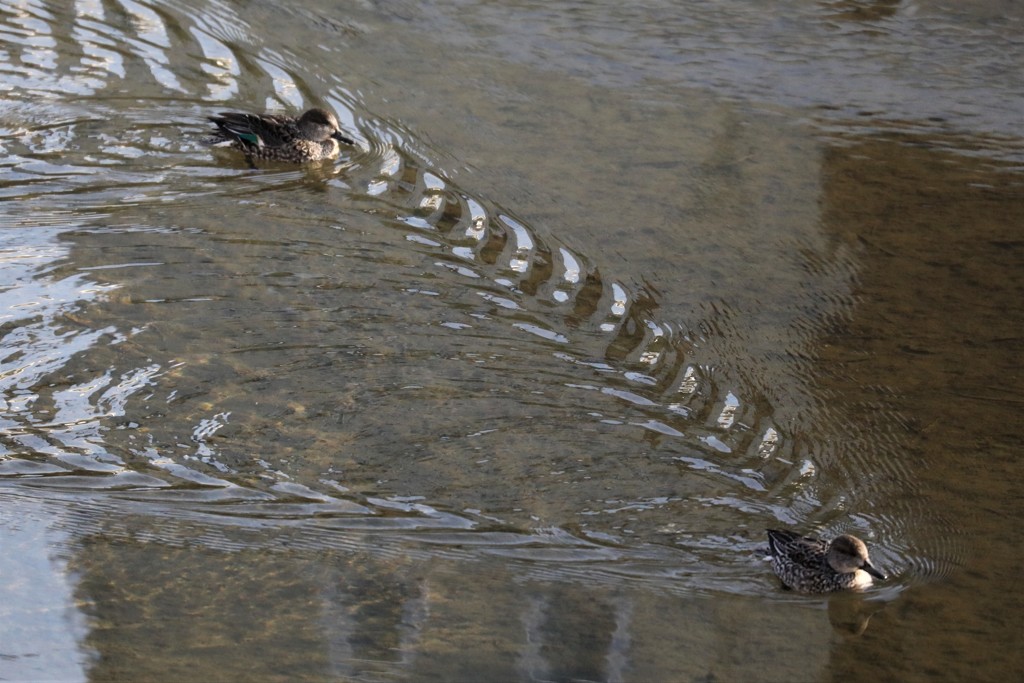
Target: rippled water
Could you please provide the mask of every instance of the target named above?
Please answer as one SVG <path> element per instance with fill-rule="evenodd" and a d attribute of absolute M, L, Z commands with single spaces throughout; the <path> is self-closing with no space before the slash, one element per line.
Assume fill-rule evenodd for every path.
<path fill-rule="evenodd" d="M 1020 18 L 999 2 L 957 11 L 901 2 L 791 2 L 770 17 L 745 2 L 611 6 L 577 3 L 362 5 L 343 14 L 330 3 L 83 2 L 0 2 L 0 493 L 6 600 L 0 676 L 154 680 L 219 679 L 661 680 L 695 678 L 807 680 L 843 675 L 861 657 L 874 677 L 926 675 L 915 652 L 956 675 L 964 652 L 946 626 L 922 627 L 913 615 L 935 611 L 999 644 L 1021 605 L 996 597 L 1011 559 L 974 536 L 999 537 L 999 521 L 965 502 L 1000 491 L 1014 462 L 1013 409 L 1020 347 L 1021 85 Z M 204 147 L 205 116 L 226 109 L 297 111 L 329 105 L 358 144 L 334 164 L 251 169 L 236 155 Z M 781 591 L 763 559 L 766 525 L 826 534 L 857 532 L 892 579 L 860 599 L 810 600 Z M 994 617 L 974 612 L 961 594 L 985 593 L 1001 604 Z M 1008 665 L 997 658 L 973 675 L 996 678 Z M 907 630 L 919 635 L 895 648 L 881 646 Z"/>

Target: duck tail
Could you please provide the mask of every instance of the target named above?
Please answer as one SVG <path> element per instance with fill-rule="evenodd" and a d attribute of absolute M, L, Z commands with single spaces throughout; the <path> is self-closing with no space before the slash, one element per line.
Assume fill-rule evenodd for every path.
<path fill-rule="evenodd" d="M 769 543 L 769 551 L 773 556 L 779 554 L 781 547 L 792 540 L 794 535 L 790 532 L 776 529 L 766 529 Z"/>
<path fill-rule="evenodd" d="M 213 145 L 222 142 L 238 142 L 247 147 L 259 147 L 263 146 L 262 140 L 258 134 L 254 132 L 254 119 L 253 115 L 231 112 L 222 112 L 217 116 L 210 116 L 206 118 L 218 127 L 209 140 Z"/>

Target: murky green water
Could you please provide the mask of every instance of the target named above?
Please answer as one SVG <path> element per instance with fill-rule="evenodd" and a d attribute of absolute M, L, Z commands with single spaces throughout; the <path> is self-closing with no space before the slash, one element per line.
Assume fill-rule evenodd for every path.
<path fill-rule="evenodd" d="M 0 3 L 0 679 L 22 680 L 613 680 L 1003 680 L 1023 667 L 1017 645 L 1024 611 L 1017 596 L 1022 323 L 1024 201 L 1020 13 L 1016 3 L 787 2 L 768 15 L 751 2 L 609 4 L 367 3 L 343 10 L 330 3 L 80 1 Z M 299 111 L 314 104 L 330 106 L 359 145 L 333 164 L 258 169 L 202 145 L 206 115 L 228 109 Z M 863 536 L 891 580 L 860 596 L 813 599 L 781 591 L 764 558 L 766 525 Z"/>

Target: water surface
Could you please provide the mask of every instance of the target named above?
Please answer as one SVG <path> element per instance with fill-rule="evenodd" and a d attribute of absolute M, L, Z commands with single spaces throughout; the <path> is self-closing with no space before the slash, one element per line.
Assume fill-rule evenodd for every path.
<path fill-rule="evenodd" d="M 588 3 L 362 5 L 342 13 L 331 3 L 120 2 L 0 4 L 4 86 L 0 107 L 0 335 L 0 531 L 5 595 L 0 670 L 5 677 L 111 680 L 636 680 L 1001 679 L 1018 667 L 1019 600 L 1013 598 L 1021 305 L 1021 149 L 1020 19 L 1011 3 L 978 3 L 955 12 L 925 3 L 790 2 L 772 16 L 745 2 L 605 8 Z M 312 104 L 330 106 L 359 144 L 334 164 L 258 169 L 202 145 L 206 115 L 230 108 L 297 112 Z M 766 525 L 824 534 L 858 533 L 893 579 L 864 595 L 810 600 L 781 590 L 763 561 Z"/>

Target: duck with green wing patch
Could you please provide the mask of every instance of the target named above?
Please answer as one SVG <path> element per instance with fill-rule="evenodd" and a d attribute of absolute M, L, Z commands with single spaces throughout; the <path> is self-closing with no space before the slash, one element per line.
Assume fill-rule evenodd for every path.
<path fill-rule="evenodd" d="M 217 126 L 209 140 L 210 144 L 231 146 L 243 152 L 251 165 L 254 160 L 305 163 L 337 158 L 340 152 L 340 144 L 353 145 L 355 141 L 342 133 L 337 119 L 333 113 L 321 108 L 312 108 L 297 118 L 281 115 L 265 114 L 261 115 L 233 112 L 223 112 L 208 119 Z"/>

